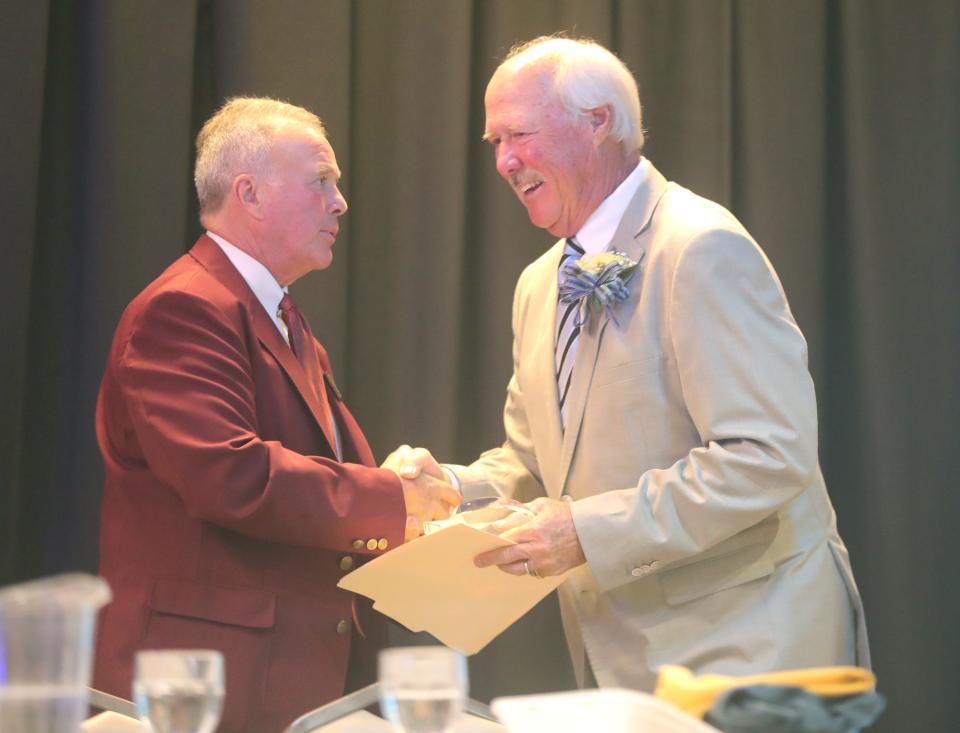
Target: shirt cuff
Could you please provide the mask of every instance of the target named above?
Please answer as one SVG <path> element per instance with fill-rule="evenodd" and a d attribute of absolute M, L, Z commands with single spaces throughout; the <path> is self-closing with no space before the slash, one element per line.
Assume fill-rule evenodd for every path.
<path fill-rule="evenodd" d="M 440 465 L 441 470 L 445 473 L 447 477 L 450 484 L 459 492 L 461 491 L 461 484 L 459 479 L 455 473 L 449 468 L 445 465 Z"/>

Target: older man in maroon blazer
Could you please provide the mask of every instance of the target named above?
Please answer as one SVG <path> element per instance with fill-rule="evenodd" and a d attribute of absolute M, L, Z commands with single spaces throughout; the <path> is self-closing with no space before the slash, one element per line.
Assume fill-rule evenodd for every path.
<path fill-rule="evenodd" d="M 215 648 L 225 653 L 226 700 L 221 732 L 275 733 L 301 713 L 341 695 L 346 685 L 358 685 L 384 635 L 383 619 L 335 584 L 361 559 L 387 551 L 415 534 L 421 522 L 447 515 L 460 496 L 440 479 L 405 468 L 411 449 L 400 448 L 378 469 L 363 434 L 337 391 L 327 356 L 285 289 L 304 274 L 330 266 L 339 218 L 348 207 L 337 186 L 340 172 L 320 119 L 304 109 L 269 99 L 232 99 L 207 122 L 197 139 L 196 181 L 205 235 L 128 305 L 116 332 L 99 395 L 96 426 L 106 473 L 101 532 L 101 572 L 113 588 L 114 600 L 103 612 L 96 654 L 95 686 L 129 697 L 134 653 L 143 648 Z"/>

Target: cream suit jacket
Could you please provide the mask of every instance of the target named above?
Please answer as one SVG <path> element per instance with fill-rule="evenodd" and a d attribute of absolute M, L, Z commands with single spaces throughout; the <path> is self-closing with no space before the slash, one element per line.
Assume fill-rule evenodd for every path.
<path fill-rule="evenodd" d="M 524 270 L 517 284 L 513 312 L 513 370 L 504 410 L 506 441 L 469 466 L 453 466 L 466 496 L 496 492 L 526 501 L 541 495 L 570 499 L 575 526 L 587 560 L 560 587 L 561 611 L 575 669 L 581 674 L 584 648 L 599 684 L 651 690 L 661 663 L 682 664 L 699 673 L 743 674 L 820 665 L 870 663 L 862 606 L 818 464 L 816 403 L 804 342 L 770 262 L 740 223 L 727 210 L 667 180 L 652 165 L 610 244 L 641 263 L 628 299 L 616 307 L 617 323 L 605 316 L 592 318 L 580 335 L 570 390 L 566 431 L 561 430 L 554 362 L 558 266 L 564 245 L 562 240 Z"/>

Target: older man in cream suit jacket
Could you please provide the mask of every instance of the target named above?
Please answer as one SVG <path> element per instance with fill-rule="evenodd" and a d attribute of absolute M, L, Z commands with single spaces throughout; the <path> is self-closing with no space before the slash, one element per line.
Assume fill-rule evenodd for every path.
<path fill-rule="evenodd" d="M 667 180 L 640 153 L 643 142 L 637 84 L 615 56 L 592 42 L 540 38 L 515 50 L 495 73 L 486 91 L 487 137 L 496 150 L 497 168 L 527 209 L 532 223 L 564 238 L 524 270 L 517 285 L 513 311 L 514 367 L 504 412 L 506 441 L 468 466 L 449 466 L 467 497 L 494 492 L 530 503 L 536 518 L 507 521 L 501 529 L 517 544 L 479 556 L 476 563 L 518 574 L 569 574 L 560 591 L 564 627 L 578 677 L 592 673 L 599 684 L 651 690 L 660 663 L 682 664 L 698 672 L 741 674 L 829 664 L 870 664 L 861 603 L 818 464 L 816 406 L 804 342 L 770 262 L 740 223 L 726 210 Z M 606 310 L 573 312 L 581 327 L 571 340 L 558 299 L 558 270 L 568 245 L 592 253 L 614 250 L 638 263 L 626 299 Z"/>

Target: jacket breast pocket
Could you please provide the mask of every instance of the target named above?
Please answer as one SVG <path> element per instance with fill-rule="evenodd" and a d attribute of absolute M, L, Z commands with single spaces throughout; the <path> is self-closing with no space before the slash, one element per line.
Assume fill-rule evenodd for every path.
<path fill-rule="evenodd" d="M 595 387 L 601 387 L 607 385 L 615 385 L 654 375 L 661 370 L 666 358 L 658 353 L 604 368 L 598 368 L 594 381 Z"/>

